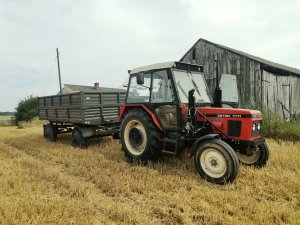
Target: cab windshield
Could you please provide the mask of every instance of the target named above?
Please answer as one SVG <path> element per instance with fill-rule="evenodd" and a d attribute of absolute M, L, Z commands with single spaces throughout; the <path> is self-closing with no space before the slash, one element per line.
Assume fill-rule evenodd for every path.
<path fill-rule="evenodd" d="M 206 84 L 204 77 L 202 73 L 186 71 L 182 71 L 174 70 L 173 71 L 175 82 L 180 100 L 181 103 L 188 103 L 188 93 L 191 89 L 195 89 L 194 95 L 195 97 L 195 102 L 198 103 L 211 103 L 210 97 L 209 97 Z"/>

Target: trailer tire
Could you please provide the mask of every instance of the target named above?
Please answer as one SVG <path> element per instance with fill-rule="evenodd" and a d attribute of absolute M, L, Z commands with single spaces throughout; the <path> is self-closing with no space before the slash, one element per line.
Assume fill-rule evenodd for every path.
<path fill-rule="evenodd" d="M 54 142 L 57 140 L 57 129 L 55 125 L 51 123 L 47 123 L 49 124 L 43 126 L 44 130 L 44 137 L 48 140 Z"/>
<path fill-rule="evenodd" d="M 242 164 L 249 166 L 252 166 L 256 168 L 260 168 L 266 165 L 267 162 L 269 158 L 269 151 L 268 147 L 266 143 L 264 143 L 262 144 L 257 146 L 254 152 L 250 155 L 242 154 L 238 152 L 237 153 L 239 160 Z"/>
<path fill-rule="evenodd" d="M 75 147 L 81 148 L 85 148 L 87 145 L 87 139 L 83 137 L 82 132 L 80 127 L 76 127 L 76 125 L 72 132 L 72 145 Z"/>
<path fill-rule="evenodd" d="M 161 153 L 162 142 L 161 141 L 161 133 L 155 125 L 149 115 L 144 110 L 140 109 L 133 109 L 127 113 L 122 121 L 120 130 L 121 134 L 121 141 L 122 147 L 129 162 L 133 162 L 133 160 L 137 160 L 142 162 L 143 164 L 147 164 L 148 160 L 157 160 Z"/>
<path fill-rule="evenodd" d="M 236 154 L 232 148 L 226 143 L 219 139 L 215 139 L 213 140 L 208 140 L 204 141 L 197 146 L 194 158 L 195 163 L 197 170 L 202 177 L 209 181 L 213 183 L 220 184 L 222 185 L 226 183 L 233 182 L 236 177 L 238 173 L 239 167 L 239 163 L 238 158 Z"/>

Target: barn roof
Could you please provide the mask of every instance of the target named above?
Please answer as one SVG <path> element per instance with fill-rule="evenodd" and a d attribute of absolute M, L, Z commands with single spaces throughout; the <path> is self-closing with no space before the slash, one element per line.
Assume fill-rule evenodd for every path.
<path fill-rule="evenodd" d="M 200 42 L 205 42 L 214 45 L 218 47 L 237 54 L 241 55 L 258 62 L 262 64 L 261 67 L 263 69 L 267 71 L 278 73 L 286 75 L 293 75 L 300 76 L 300 70 L 295 68 L 276 63 L 247 53 L 228 47 L 215 43 L 211 42 L 207 40 L 203 39 L 200 38 L 186 53 L 180 60 L 181 62 L 187 54 Z"/>
<path fill-rule="evenodd" d="M 87 92 L 123 92 L 126 90 L 118 88 L 114 88 L 100 87 L 99 90 L 97 90 L 92 86 L 79 85 L 69 84 L 64 84 L 64 86 L 65 92 L 69 93 L 70 92 L 78 92 L 82 91 Z"/>

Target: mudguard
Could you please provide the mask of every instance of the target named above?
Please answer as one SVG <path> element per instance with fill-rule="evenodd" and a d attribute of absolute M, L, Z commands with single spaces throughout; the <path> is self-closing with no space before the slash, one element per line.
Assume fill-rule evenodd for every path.
<path fill-rule="evenodd" d="M 159 121 L 154 113 L 150 110 L 143 104 L 126 104 L 122 105 L 122 106 L 120 114 L 119 121 L 120 123 L 123 118 L 125 113 L 128 109 L 137 108 L 135 107 L 143 108 L 151 117 L 154 123 L 160 131 L 164 131 L 163 130 L 162 126 L 161 126 Z"/>
<path fill-rule="evenodd" d="M 221 138 L 219 134 L 210 134 L 203 136 L 196 140 L 193 144 L 191 148 L 190 155 L 190 157 L 193 157 L 195 153 L 195 151 L 199 144 L 204 141 L 208 140 L 219 139 Z"/>

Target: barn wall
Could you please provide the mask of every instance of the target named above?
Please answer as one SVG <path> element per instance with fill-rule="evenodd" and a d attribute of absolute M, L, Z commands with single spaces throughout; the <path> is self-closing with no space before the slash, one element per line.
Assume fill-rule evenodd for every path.
<path fill-rule="evenodd" d="M 291 108 L 292 114 L 300 114 L 300 75 L 299 77 L 295 76 L 291 76 L 290 78 L 291 90 Z"/>
<path fill-rule="evenodd" d="M 219 57 L 219 74 L 232 74 L 237 76 L 238 88 L 239 89 L 240 107 L 247 108 L 250 102 L 262 103 L 267 106 L 281 117 L 287 119 L 293 114 L 300 114 L 300 76 L 276 74 L 262 69 L 259 62 L 252 60 L 247 57 L 225 49 L 211 43 L 199 40 L 197 44 L 183 57 L 182 62 L 193 63 L 199 64 L 204 66 L 204 74 L 208 84 L 210 92 L 213 93 L 215 87 L 216 75 L 215 58 L 218 53 Z M 195 55 L 195 59 L 193 59 L 193 55 Z"/>
<path fill-rule="evenodd" d="M 263 86 L 263 104 L 268 107 L 271 111 L 275 112 L 283 118 L 289 118 L 290 116 L 291 105 L 290 102 L 290 77 L 288 76 L 282 76 L 268 72 L 263 70 L 262 73 L 263 78 L 262 82 Z"/>
<path fill-rule="evenodd" d="M 240 103 L 241 107 L 247 107 L 251 101 L 257 100 L 261 101 L 261 76 L 260 63 L 252 60 L 246 57 L 224 49 L 210 43 L 200 40 L 193 49 L 187 53 L 181 61 L 189 63 L 194 63 L 199 64 L 204 66 L 204 74 L 207 80 L 208 85 L 211 93 L 214 91 L 216 74 L 215 62 L 214 60 L 216 55 L 219 54 L 219 74 L 232 74 L 237 76 L 238 87 L 239 91 L 240 99 Z M 194 48 L 196 48 L 196 52 L 192 53 Z M 195 54 L 195 61 L 193 58 L 193 54 Z"/>
<path fill-rule="evenodd" d="M 291 115 L 300 113 L 300 77 L 294 76 L 285 76 L 272 73 L 263 70 L 263 102 L 271 111 L 275 112 L 284 119 L 288 119 Z"/>

